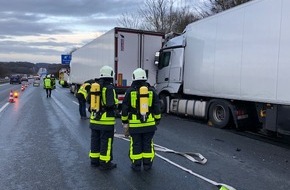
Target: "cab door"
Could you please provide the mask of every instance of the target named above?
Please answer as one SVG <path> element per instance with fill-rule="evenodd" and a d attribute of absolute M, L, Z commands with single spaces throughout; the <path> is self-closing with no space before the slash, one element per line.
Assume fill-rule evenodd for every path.
<path fill-rule="evenodd" d="M 160 57 L 158 65 L 157 83 L 160 85 L 164 86 L 162 87 L 168 86 L 170 74 L 170 64 L 171 50 L 169 49 L 170 50 L 165 50 L 160 53 Z"/>

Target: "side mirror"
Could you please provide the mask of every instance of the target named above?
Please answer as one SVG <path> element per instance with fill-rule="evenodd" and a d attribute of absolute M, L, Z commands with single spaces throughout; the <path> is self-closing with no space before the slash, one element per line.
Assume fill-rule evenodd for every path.
<path fill-rule="evenodd" d="M 158 66 L 159 62 L 159 58 L 160 52 L 159 51 L 155 53 L 154 62 L 155 66 Z"/>

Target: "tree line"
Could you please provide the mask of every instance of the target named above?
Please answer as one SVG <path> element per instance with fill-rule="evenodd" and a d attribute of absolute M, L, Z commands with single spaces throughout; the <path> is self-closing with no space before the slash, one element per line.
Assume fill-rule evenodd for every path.
<path fill-rule="evenodd" d="M 28 62 L 0 62 L 0 78 L 3 78 L 7 76 L 9 77 L 10 76 L 13 74 L 19 74 L 36 75 L 40 68 L 46 68 L 48 72 L 48 73 L 53 74 L 56 76 L 58 76 L 58 71 L 62 68 L 66 68 L 70 66 L 66 65 L 59 64 L 41 63 L 36 63 L 36 64 Z"/>
<path fill-rule="evenodd" d="M 180 1 L 170 0 L 145 0 L 143 4 L 134 12 L 129 12 L 123 13 L 121 17 L 118 20 L 118 25 L 128 28 L 140 29 L 153 31 L 167 33 L 173 32 L 174 33 L 182 33 L 185 28 L 188 24 L 204 18 L 226 10 L 253 0 L 206 0 L 200 1 L 199 0 L 200 4 L 192 3 L 197 1 L 190 0 L 192 1 L 184 0 Z"/>

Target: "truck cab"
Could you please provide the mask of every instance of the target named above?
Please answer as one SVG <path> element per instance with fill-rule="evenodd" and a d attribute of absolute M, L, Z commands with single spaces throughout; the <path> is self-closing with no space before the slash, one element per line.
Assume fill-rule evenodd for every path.
<path fill-rule="evenodd" d="M 156 55 L 155 60 L 156 60 L 155 64 L 157 65 L 158 69 L 156 90 L 160 97 L 162 105 L 162 112 L 168 112 L 169 104 L 168 95 L 173 96 L 178 95 L 178 93 L 181 89 L 183 74 L 184 51 L 185 44 L 184 35 L 179 36 L 174 38 L 167 41 L 163 47 Z"/>

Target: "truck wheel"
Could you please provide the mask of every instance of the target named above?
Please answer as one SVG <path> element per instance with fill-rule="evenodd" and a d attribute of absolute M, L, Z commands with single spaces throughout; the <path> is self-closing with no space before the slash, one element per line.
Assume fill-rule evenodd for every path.
<path fill-rule="evenodd" d="M 214 127 L 221 128 L 225 128 L 227 125 L 229 121 L 230 117 L 230 111 L 228 106 L 223 102 L 214 102 L 210 105 L 209 112 L 209 120 L 212 124 Z"/>
<path fill-rule="evenodd" d="M 167 100 L 165 95 L 160 95 L 160 101 L 161 113 L 166 113 L 167 109 Z"/>

